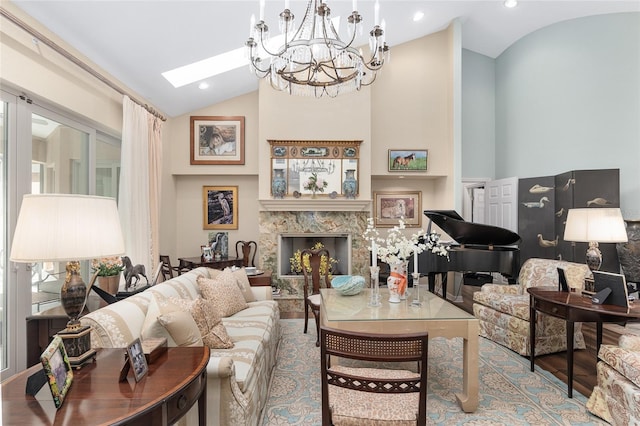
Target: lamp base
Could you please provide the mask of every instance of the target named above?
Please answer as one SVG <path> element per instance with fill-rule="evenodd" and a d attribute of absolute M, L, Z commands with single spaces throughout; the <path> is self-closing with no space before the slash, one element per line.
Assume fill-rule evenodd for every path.
<path fill-rule="evenodd" d="M 91 348 L 90 336 L 91 326 L 84 326 L 77 329 L 64 329 L 56 334 L 61 337 L 72 368 L 80 368 L 84 365 L 95 360 L 96 355 L 96 351 Z"/>
<path fill-rule="evenodd" d="M 602 254 L 600 250 L 597 242 L 590 242 L 589 247 L 586 252 L 586 263 L 591 271 L 598 270 L 600 269 L 602 262 Z"/>

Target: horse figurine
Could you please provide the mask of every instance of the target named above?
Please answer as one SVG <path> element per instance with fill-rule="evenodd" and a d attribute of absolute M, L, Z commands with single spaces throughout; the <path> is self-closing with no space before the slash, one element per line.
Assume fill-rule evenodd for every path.
<path fill-rule="evenodd" d="M 144 277 L 148 285 L 149 282 L 147 277 L 145 274 L 145 266 L 141 264 L 133 265 L 129 257 L 124 255 L 121 259 L 124 266 L 125 286 L 125 291 L 128 291 L 132 284 L 132 279 L 135 278 L 134 286 L 137 286 L 138 281 L 140 280 L 140 276 Z"/>

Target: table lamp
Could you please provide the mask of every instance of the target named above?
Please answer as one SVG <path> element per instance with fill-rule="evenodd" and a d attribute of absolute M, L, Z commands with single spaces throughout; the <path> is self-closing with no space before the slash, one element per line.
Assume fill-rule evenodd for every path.
<path fill-rule="evenodd" d="M 621 212 L 619 208 L 579 208 L 577 209 L 569 209 L 565 228 L 564 237 L 564 241 L 581 242 L 588 242 L 589 246 L 586 252 L 586 262 L 591 270 L 599 270 L 602 263 L 602 255 L 597 244 L 602 243 L 610 243 L 627 242 L 627 234 Z"/>
<path fill-rule="evenodd" d="M 52 262 L 67 262 L 65 279 L 60 296 L 62 305 L 69 318 L 66 328 L 57 334 L 62 338 L 72 366 L 78 367 L 95 357 L 95 351 L 90 348 L 90 327 L 81 325 L 79 319 L 86 302 L 87 295 L 97 276 L 97 271 L 92 277 L 88 288 L 80 275 L 80 260 L 124 255 L 125 247 L 116 202 L 113 198 L 72 194 L 31 194 L 24 196 L 16 226 L 9 260 L 19 263 Z"/>

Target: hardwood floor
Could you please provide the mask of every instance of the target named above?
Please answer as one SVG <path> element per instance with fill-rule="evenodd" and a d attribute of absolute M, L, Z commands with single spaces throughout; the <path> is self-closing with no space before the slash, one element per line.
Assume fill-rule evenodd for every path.
<path fill-rule="evenodd" d="M 597 382 L 596 371 L 597 356 L 595 347 L 596 345 L 596 334 L 595 325 L 591 323 L 583 323 L 582 328 L 587 349 L 583 350 L 578 350 L 574 351 L 574 382 L 573 389 L 588 398 Z M 567 371 L 566 352 L 537 356 L 536 359 L 536 366 L 548 371 L 553 374 L 565 383 L 567 383 Z M 473 313 L 473 293 L 480 290 L 481 287 L 464 285 L 462 289 L 463 302 L 454 304 L 468 312 Z M 603 344 L 617 344 L 620 335 L 613 331 L 609 330 L 605 327 L 603 333 Z M 282 318 L 304 318 L 304 313 L 286 313 L 284 312 L 280 314 Z"/>

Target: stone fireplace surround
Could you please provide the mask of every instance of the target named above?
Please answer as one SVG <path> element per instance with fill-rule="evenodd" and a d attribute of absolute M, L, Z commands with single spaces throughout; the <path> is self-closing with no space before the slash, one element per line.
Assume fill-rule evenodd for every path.
<path fill-rule="evenodd" d="M 366 228 L 369 211 L 270 211 L 260 211 L 259 218 L 259 237 L 258 242 L 260 257 L 260 265 L 267 269 L 272 271 L 272 285 L 281 289 L 281 295 L 278 299 L 281 312 L 303 312 L 303 290 L 304 278 L 300 276 L 278 277 L 278 242 L 280 234 L 351 234 L 351 275 L 362 275 L 369 282 L 369 262 L 370 256 L 366 242 L 362 236 Z"/>

